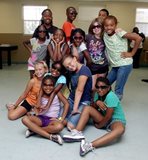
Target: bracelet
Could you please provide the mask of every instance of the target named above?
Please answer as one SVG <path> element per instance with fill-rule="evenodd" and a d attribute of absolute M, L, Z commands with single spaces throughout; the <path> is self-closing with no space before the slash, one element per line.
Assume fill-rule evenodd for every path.
<path fill-rule="evenodd" d="M 61 117 L 59 117 L 58 120 L 61 121 L 64 119 Z"/>

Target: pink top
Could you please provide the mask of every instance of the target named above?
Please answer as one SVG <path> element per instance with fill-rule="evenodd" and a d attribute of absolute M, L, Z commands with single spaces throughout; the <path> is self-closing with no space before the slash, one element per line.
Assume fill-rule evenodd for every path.
<path fill-rule="evenodd" d="M 56 95 L 53 100 L 52 103 L 46 113 L 43 113 L 42 115 L 54 118 L 57 118 L 59 114 L 61 105 L 60 106 L 60 102 L 58 96 Z M 46 105 L 48 102 L 48 98 L 42 97 L 41 102 L 42 106 L 46 106 Z"/>

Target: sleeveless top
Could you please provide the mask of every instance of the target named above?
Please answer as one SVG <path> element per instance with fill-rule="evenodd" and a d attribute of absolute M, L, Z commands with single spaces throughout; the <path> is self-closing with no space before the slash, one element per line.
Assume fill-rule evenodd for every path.
<path fill-rule="evenodd" d="M 61 107 L 59 99 L 57 95 L 56 95 L 53 100 L 49 108 L 46 113 L 41 114 L 48 117 L 57 118 L 58 117 L 60 110 Z M 46 106 L 48 102 L 48 98 L 42 97 L 41 101 L 42 105 L 42 106 Z"/>
<path fill-rule="evenodd" d="M 30 91 L 29 92 L 26 98 L 26 101 L 32 106 L 36 105 L 38 96 L 39 95 L 39 91 L 41 86 L 41 81 L 39 80 L 35 77 L 33 78 L 34 80 L 34 84 Z"/>

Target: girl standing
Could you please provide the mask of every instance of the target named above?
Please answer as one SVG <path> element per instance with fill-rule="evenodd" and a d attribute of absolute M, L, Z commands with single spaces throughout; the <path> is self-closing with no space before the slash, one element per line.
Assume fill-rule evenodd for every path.
<path fill-rule="evenodd" d="M 78 14 L 75 8 L 73 7 L 68 7 L 66 10 L 67 21 L 65 22 L 64 23 L 62 28 L 66 35 L 66 40 L 69 45 L 70 40 L 71 32 L 71 31 L 76 28 L 74 24 L 73 23 L 73 22 L 76 18 L 77 14 Z"/>
<path fill-rule="evenodd" d="M 103 27 L 102 22 L 100 18 L 95 18 L 91 23 L 89 27 L 89 29 L 88 33 L 89 33 L 86 37 L 86 42 L 87 46 L 92 62 L 90 69 L 92 74 L 93 82 L 93 90 L 95 90 L 96 79 L 99 77 L 103 77 L 107 76 L 108 70 L 108 62 L 107 58 L 105 54 L 105 45 L 103 39 Z"/>
<path fill-rule="evenodd" d="M 112 68 L 108 75 L 108 78 L 111 84 L 116 81 L 115 90 L 115 92 L 119 99 L 121 100 L 123 96 L 123 92 L 125 84 L 131 71 L 133 67 L 132 65 L 133 61 L 132 57 L 136 52 L 139 46 L 142 39 L 139 35 L 132 33 L 128 33 L 122 30 L 121 29 L 117 31 L 117 18 L 114 16 L 108 16 L 104 21 L 104 29 L 105 31 L 104 36 L 104 40 L 108 57 Z M 135 42 L 135 44 L 132 50 L 133 51 L 128 52 L 128 39 L 130 40 L 134 40 Z"/>
<path fill-rule="evenodd" d="M 48 33 L 49 37 L 50 40 L 51 38 L 51 37 L 54 32 L 57 28 L 57 27 L 53 25 L 53 14 L 51 10 L 50 9 L 46 9 L 40 14 L 42 15 L 41 20 L 41 24 L 44 25 Z M 47 53 L 46 58 L 46 62 L 49 68 L 50 65 L 50 60 L 48 52 Z M 36 36 L 38 32 L 36 28 L 35 30 L 32 37 L 36 37 Z"/>
<path fill-rule="evenodd" d="M 44 11 L 40 14 L 42 15 L 41 20 L 41 25 L 44 25 L 47 30 L 47 31 L 49 35 L 49 38 L 51 34 L 52 36 L 53 32 L 57 29 L 57 27 L 53 25 L 53 15 L 51 10 L 47 8 L 48 9 L 42 10 Z M 38 33 L 38 29 L 37 28 L 39 27 L 37 27 L 34 32 L 32 37 L 36 37 Z"/>
<path fill-rule="evenodd" d="M 24 115 L 36 106 L 37 102 L 37 100 L 39 93 L 41 85 L 41 82 L 43 77 L 46 72 L 48 72 L 48 68 L 45 62 L 44 61 L 40 61 L 35 64 L 35 71 L 34 76 L 28 83 L 25 90 L 22 94 L 14 104 L 9 104 L 7 105 L 8 111 L 8 118 L 11 120 L 15 120 L 23 116 Z"/>
<path fill-rule="evenodd" d="M 69 105 L 67 100 L 59 91 L 58 93 L 54 98 L 50 106 L 45 111 L 44 108 L 47 104 L 50 96 L 52 93 L 54 89 L 55 82 L 54 78 L 50 75 L 46 75 L 43 79 L 42 81 L 42 85 L 41 87 L 43 91 L 43 94 L 41 100 L 41 105 L 39 109 L 38 110 L 39 115 L 31 115 L 25 116 L 22 120 L 23 124 L 28 127 L 28 130 L 26 132 L 26 138 L 30 136 L 35 133 L 36 133 L 44 137 L 60 144 L 60 146 L 63 142 L 61 137 L 56 133 L 59 133 L 64 127 L 64 120 L 68 111 L 68 109 Z M 64 109 L 62 114 L 61 117 L 58 118 L 60 111 L 61 106 L 60 102 L 64 103 L 63 104 Z"/>
<path fill-rule="evenodd" d="M 37 33 L 38 33 L 36 37 L 32 38 L 29 40 L 23 42 L 24 45 L 30 53 L 30 58 L 28 60 L 28 69 L 30 73 L 30 78 L 33 78 L 34 70 L 34 66 L 37 61 L 39 61 L 44 60 L 45 62 L 47 51 L 47 47 L 49 43 L 50 42 L 48 33 L 44 25 L 40 25 L 37 29 Z"/>

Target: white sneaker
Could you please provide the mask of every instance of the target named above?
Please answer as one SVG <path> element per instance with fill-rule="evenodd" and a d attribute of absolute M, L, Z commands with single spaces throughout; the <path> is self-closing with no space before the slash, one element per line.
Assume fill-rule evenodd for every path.
<path fill-rule="evenodd" d="M 26 138 L 30 137 L 30 136 L 35 134 L 35 133 L 28 129 L 27 128 L 25 135 Z"/>
<path fill-rule="evenodd" d="M 63 135 L 63 140 L 66 142 L 79 142 L 83 139 L 85 139 L 85 137 L 82 133 L 81 131 L 76 131 L 78 130 L 74 129 L 70 131 L 72 132 L 68 135 Z"/>
<path fill-rule="evenodd" d="M 50 140 L 60 144 L 61 146 L 63 144 L 63 140 L 60 135 L 56 134 L 51 134 L 50 136 Z"/>
<path fill-rule="evenodd" d="M 84 156 L 86 154 L 90 151 L 93 151 L 94 150 L 94 146 L 93 148 L 91 143 L 84 140 L 82 140 L 80 144 L 80 156 Z"/>

